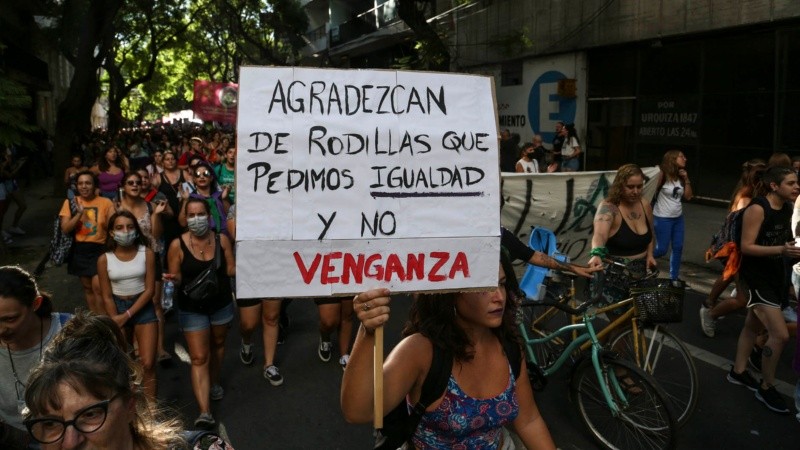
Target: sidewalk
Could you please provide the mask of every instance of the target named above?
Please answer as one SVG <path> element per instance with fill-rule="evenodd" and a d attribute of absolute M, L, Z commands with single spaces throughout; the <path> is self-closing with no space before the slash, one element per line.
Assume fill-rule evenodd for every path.
<path fill-rule="evenodd" d="M 53 196 L 53 178 L 33 180 L 30 186 L 23 188 L 23 194 L 27 204 L 27 209 L 20 221 L 20 227 L 27 232 L 22 236 L 14 236 L 14 241 L 4 249 L 0 249 L 0 265 L 18 264 L 32 273 L 37 265 L 48 252 L 55 216 L 60 209 L 66 196 Z M 62 311 L 71 311 L 78 307 L 85 306 L 83 291 L 78 278 L 66 273 L 66 264 L 59 267 L 48 267 L 38 280 L 40 289 L 52 295 L 56 309 Z M 17 205 L 11 204 L 3 222 L 3 229 L 9 228 Z"/>

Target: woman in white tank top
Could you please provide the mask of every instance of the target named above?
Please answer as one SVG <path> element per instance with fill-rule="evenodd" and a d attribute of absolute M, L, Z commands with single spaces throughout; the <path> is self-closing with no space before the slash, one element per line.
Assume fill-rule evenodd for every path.
<path fill-rule="evenodd" d="M 109 250 L 98 258 L 98 274 L 104 306 L 109 316 L 121 327 L 129 342 L 133 342 L 134 334 L 138 345 L 138 351 L 143 371 L 143 388 L 145 393 L 152 398 L 156 397 L 156 384 L 155 364 L 157 352 L 158 321 L 152 301 L 155 289 L 155 254 L 147 245 L 147 239 L 143 234 L 135 217 L 131 212 L 123 210 L 116 213 L 110 218 L 108 226 L 109 232 L 106 245 Z"/>

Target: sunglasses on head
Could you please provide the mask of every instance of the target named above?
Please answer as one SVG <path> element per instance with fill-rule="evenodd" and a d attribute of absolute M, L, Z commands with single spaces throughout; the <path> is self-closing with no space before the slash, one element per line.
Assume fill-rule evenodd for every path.
<path fill-rule="evenodd" d="M 198 171 L 194 173 L 195 177 L 206 177 L 206 178 L 210 177 L 211 173 L 211 172 L 207 170 L 202 170 L 204 171 Z"/>

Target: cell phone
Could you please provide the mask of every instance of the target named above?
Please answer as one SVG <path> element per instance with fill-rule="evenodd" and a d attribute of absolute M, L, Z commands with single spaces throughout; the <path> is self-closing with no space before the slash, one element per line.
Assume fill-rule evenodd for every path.
<path fill-rule="evenodd" d="M 154 197 L 153 200 L 155 203 L 167 201 L 167 199 L 166 195 L 162 192 L 159 191 Z"/>

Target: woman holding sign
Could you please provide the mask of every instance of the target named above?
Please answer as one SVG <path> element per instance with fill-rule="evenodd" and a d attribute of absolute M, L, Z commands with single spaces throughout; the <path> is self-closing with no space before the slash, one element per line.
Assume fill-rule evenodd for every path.
<path fill-rule="evenodd" d="M 510 424 L 528 449 L 554 449 L 555 445 L 534 400 L 525 364 L 521 364 L 518 378 L 513 376 L 514 370 L 504 351 L 504 344 L 519 345 L 515 338 L 514 319 L 518 286 L 508 258 L 503 257 L 497 288 L 488 292 L 422 294 L 416 295 L 404 333 L 405 337 L 394 349 L 383 364 L 383 403 L 385 411 L 390 411 L 402 401 L 414 406 L 421 395 L 422 384 L 432 364 L 433 345 L 453 354 L 453 365 L 445 393 L 428 407 L 411 439 L 415 448 L 452 448 L 459 445 L 465 448 L 511 448 L 511 441 L 505 426 Z M 342 384 L 341 405 L 346 421 L 354 423 L 366 423 L 373 419 L 373 361 L 374 329 L 388 322 L 390 297 L 387 289 L 374 289 L 355 296 L 353 304 L 361 323 Z"/>

